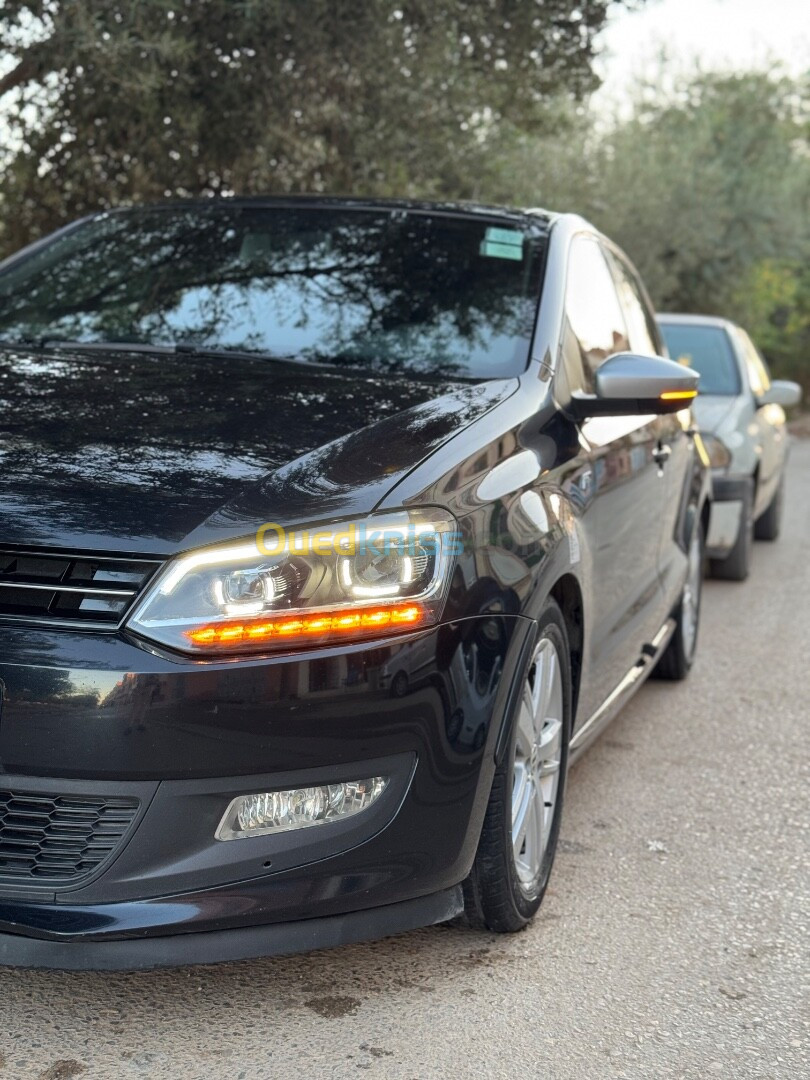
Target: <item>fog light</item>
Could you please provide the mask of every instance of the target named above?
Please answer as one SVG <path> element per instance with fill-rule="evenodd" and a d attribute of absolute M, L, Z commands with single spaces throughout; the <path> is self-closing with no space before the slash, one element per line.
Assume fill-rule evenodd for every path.
<path fill-rule="evenodd" d="M 388 777 L 374 777 L 368 779 L 239 796 L 230 803 L 215 834 L 217 839 L 227 840 L 308 827 L 349 817 L 367 808 L 379 798 L 388 783 Z"/>

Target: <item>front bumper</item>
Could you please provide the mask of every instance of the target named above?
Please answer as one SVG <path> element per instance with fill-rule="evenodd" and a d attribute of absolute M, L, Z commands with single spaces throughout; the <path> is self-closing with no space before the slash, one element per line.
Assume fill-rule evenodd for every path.
<path fill-rule="evenodd" d="M 125 799 L 138 806 L 132 824 L 118 847 L 97 869 L 68 884 L 4 874 L 0 843 L 0 963 L 60 967 L 145 967 L 294 951 L 376 936 L 451 917 L 461 908 L 459 886 L 472 864 L 494 770 L 494 754 L 511 684 L 532 624 L 527 619 L 501 616 L 480 616 L 394 640 L 242 662 L 201 662 L 158 655 L 127 638 L 5 628 L 0 675 L 0 788 L 28 795 Z M 238 794 L 383 774 L 392 777 L 379 801 L 355 817 L 302 830 L 224 842 L 213 839 L 225 806 Z"/>
<path fill-rule="evenodd" d="M 26 934 L 0 932 L 0 966 L 73 970 L 137 970 L 234 961 L 261 956 L 285 955 L 375 939 L 450 920 L 463 910 L 461 885 L 435 894 L 367 910 L 271 925 L 251 925 L 202 933 L 186 932 L 163 936 L 92 939 L 63 935 L 59 937 L 36 937 Z"/>
<path fill-rule="evenodd" d="M 710 558 L 721 559 L 728 555 L 735 545 L 740 531 L 744 501 L 751 484 L 751 478 L 747 476 L 720 474 L 713 474 L 712 486 L 713 494 L 709 531 L 706 543 L 707 554 Z"/>

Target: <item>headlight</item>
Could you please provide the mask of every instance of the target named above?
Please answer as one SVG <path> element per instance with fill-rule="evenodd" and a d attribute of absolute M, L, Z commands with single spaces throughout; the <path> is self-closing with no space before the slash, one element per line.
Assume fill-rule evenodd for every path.
<path fill-rule="evenodd" d="M 151 585 L 127 622 L 129 628 L 147 638 L 181 652 L 232 653 L 361 639 L 427 626 L 438 621 L 459 536 L 455 521 L 443 512 L 428 510 L 380 514 L 360 522 L 348 522 L 289 530 L 271 524 L 262 528 L 256 536 L 237 543 L 194 551 L 169 562 Z"/>
<path fill-rule="evenodd" d="M 712 468 L 721 469 L 727 469 L 731 463 L 731 452 L 722 440 L 716 436 L 711 434 L 700 432 L 701 439 L 707 452 L 710 464 Z"/>

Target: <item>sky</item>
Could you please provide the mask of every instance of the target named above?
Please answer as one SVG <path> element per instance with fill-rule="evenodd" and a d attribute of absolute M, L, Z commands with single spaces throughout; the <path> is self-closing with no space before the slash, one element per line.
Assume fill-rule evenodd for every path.
<path fill-rule="evenodd" d="M 609 109 L 614 102 L 621 107 L 635 78 L 654 68 L 658 52 L 663 45 L 679 68 L 690 68 L 697 60 L 706 68 L 746 68 L 765 65 L 774 59 L 780 61 L 794 74 L 810 70 L 810 0 L 648 0 L 642 8 L 634 12 L 617 5 L 611 13 L 608 24 L 598 41 L 603 51 L 598 64 L 598 71 L 604 82 L 591 103 L 598 109 Z"/>

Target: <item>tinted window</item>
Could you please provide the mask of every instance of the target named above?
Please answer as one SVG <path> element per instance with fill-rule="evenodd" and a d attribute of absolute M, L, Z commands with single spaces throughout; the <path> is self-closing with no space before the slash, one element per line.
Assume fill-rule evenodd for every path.
<path fill-rule="evenodd" d="M 0 339 L 61 336 L 84 342 L 109 341 L 166 345 L 184 343 L 211 348 L 230 348 L 380 371 L 495 377 L 518 373 L 526 368 L 539 293 L 544 237 L 536 225 L 388 209 L 368 211 L 310 207 L 262 207 L 224 203 L 112 213 L 92 219 L 0 274 Z"/>
<path fill-rule="evenodd" d="M 603 361 L 612 355 L 629 349 L 628 333 L 618 297 L 615 283 L 599 244 L 593 239 L 576 238 L 571 246 L 566 291 L 566 309 L 569 326 L 576 342 L 585 376 L 585 389 L 593 391 L 594 374 Z"/>
<path fill-rule="evenodd" d="M 741 389 L 739 370 L 730 339 L 726 331 L 721 327 L 670 323 L 662 322 L 662 329 L 671 357 L 694 368 L 700 375 L 699 390 L 700 394 L 731 396 L 739 394 Z"/>

